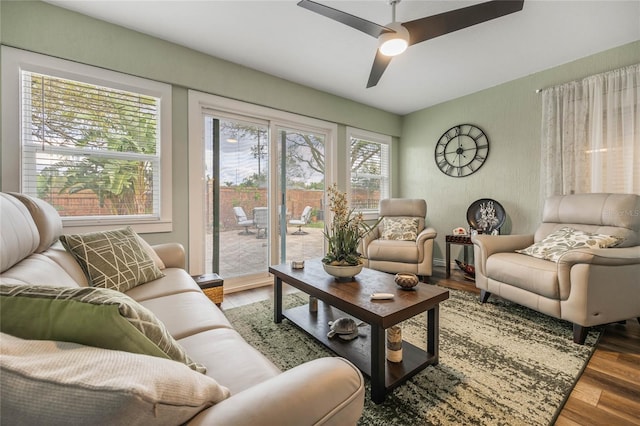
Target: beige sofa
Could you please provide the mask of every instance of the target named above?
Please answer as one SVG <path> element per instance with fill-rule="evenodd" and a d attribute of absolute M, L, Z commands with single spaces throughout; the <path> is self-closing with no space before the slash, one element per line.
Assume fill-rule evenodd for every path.
<path fill-rule="evenodd" d="M 542 223 L 533 235 L 506 235 L 502 236 L 482 235 L 473 236 L 476 274 L 476 285 L 481 291 L 481 301 L 485 302 L 491 294 L 513 301 L 548 315 L 573 322 L 574 342 L 584 343 L 588 327 L 640 317 L 640 196 L 633 194 L 577 194 L 551 197 L 546 200 L 542 216 Z M 565 251 L 561 244 L 555 255 L 557 262 L 516 252 L 544 240 L 553 241 L 552 233 L 560 234 L 565 227 L 594 234 L 601 234 L 622 237 L 623 241 L 610 248 L 575 248 Z M 548 253 L 554 250 L 552 246 L 544 249 Z"/>
<path fill-rule="evenodd" d="M 221 310 L 206 297 L 184 269 L 185 257 L 182 247 L 176 243 L 152 246 L 165 267 L 163 277 L 133 288 L 125 293 L 155 314 L 191 359 L 206 366 L 206 375 L 230 391 L 230 397 L 205 408 L 189 420 L 189 424 L 246 425 L 340 425 L 355 424 L 363 411 L 364 385 L 362 375 L 350 362 L 338 357 L 317 359 L 283 372 L 244 340 L 234 329 Z M 41 200 L 17 194 L 0 193 L 1 244 L 0 257 L 1 264 L 0 283 L 13 286 L 21 284 L 72 287 L 87 287 L 87 279 L 76 261 L 60 244 L 58 237 L 62 231 L 61 220 L 54 208 Z M 8 424 L 36 424 L 74 423 L 71 411 L 67 422 L 47 417 L 62 412 L 74 402 L 62 395 L 41 395 L 35 402 L 31 398 L 19 399 L 25 390 L 12 389 L 5 384 L 2 389 L 2 422 Z M 117 407 L 115 412 L 95 413 L 101 424 L 117 423 Z M 3 343 L 3 368 L 10 358 L 4 350 L 15 340 L 5 335 Z M 28 390 L 28 395 L 39 395 L 37 386 Z M 169 374 L 168 369 L 156 371 L 158 375 Z M 201 375 L 180 364 L 190 374 Z M 176 361 L 163 360 L 173 367 Z M 67 348 L 60 342 L 57 349 Z M 132 418 L 127 424 L 137 424 Z"/>
<path fill-rule="evenodd" d="M 362 239 L 360 251 L 364 259 L 364 266 L 377 270 L 392 273 L 406 272 L 422 276 L 431 276 L 433 261 L 433 244 L 437 233 L 435 229 L 425 226 L 425 220 L 427 212 L 426 200 L 420 199 L 411 199 L 394 198 L 380 200 L 380 221 L 377 226 Z M 414 219 L 416 227 L 415 236 L 405 240 L 401 237 L 392 236 L 388 238 L 384 238 L 386 220 L 401 221 L 407 219 Z"/>

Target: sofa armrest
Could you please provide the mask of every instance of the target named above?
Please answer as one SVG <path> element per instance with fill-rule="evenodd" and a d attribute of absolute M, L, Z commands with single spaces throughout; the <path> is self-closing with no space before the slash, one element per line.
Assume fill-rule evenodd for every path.
<path fill-rule="evenodd" d="M 296 426 L 317 424 L 354 425 L 361 416 L 364 404 L 364 381 L 360 372 L 349 362 L 342 358 L 328 357 L 313 360 L 286 371 L 277 376 L 234 395 L 200 413 L 190 421 L 188 425 L 224 425 L 228 426 L 245 425 L 249 426 L 262 425 Z"/>
<path fill-rule="evenodd" d="M 153 245 L 152 247 L 163 262 L 167 268 L 178 268 L 185 269 L 186 263 L 185 251 L 183 246 L 179 243 L 165 243 L 163 244 Z"/>

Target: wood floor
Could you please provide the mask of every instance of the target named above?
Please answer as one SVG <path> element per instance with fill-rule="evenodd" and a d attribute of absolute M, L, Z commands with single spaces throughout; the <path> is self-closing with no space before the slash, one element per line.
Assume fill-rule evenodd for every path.
<path fill-rule="evenodd" d="M 572 392 L 556 422 L 555 426 L 581 426 L 596 425 L 609 426 L 640 425 L 640 325 L 637 320 L 628 320 L 625 325 L 615 324 L 607 326 L 598 344 L 594 353 Z M 236 293 L 225 294 L 222 309 L 229 309 L 267 299 L 273 298 L 272 288 L 269 286 Z M 479 293 L 473 284 L 456 272 L 448 279 L 444 279 L 444 268 L 434 268 L 434 275 L 429 281 L 450 288 Z M 285 285 L 284 291 L 293 291 Z"/>

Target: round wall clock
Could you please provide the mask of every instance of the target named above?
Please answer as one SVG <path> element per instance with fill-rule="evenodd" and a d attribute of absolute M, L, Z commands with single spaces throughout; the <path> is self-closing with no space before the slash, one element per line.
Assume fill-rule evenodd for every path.
<path fill-rule="evenodd" d="M 459 177 L 469 176 L 475 172 L 484 164 L 489 152 L 489 142 L 485 133 L 479 127 L 469 124 L 461 124 L 453 127 L 446 131 L 439 139 L 435 149 L 435 161 L 439 169 L 448 176 Z"/>

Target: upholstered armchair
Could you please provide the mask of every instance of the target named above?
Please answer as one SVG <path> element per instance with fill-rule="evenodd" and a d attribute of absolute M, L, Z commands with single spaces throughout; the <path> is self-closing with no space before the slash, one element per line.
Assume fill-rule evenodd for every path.
<path fill-rule="evenodd" d="M 437 234 L 435 228 L 425 228 L 425 219 L 427 211 L 426 201 L 421 199 L 398 199 L 384 199 L 380 201 L 380 222 L 362 240 L 360 250 L 365 260 L 365 266 L 374 269 L 390 273 L 409 272 L 421 276 L 432 276 L 433 243 Z"/>
<path fill-rule="evenodd" d="M 554 317 L 573 323 L 573 341 L 583 344 L 589 327 L 640 317 L 640 196 L 633 194 L 577 194 L 549 197 L 544 204 L 541 224 L 533 235 L 506 235 L 502 236 L 482 235 L 473 236 L 477 287 L 481 289 L 481 302 L 485 302 L 493 294 Z"/>

